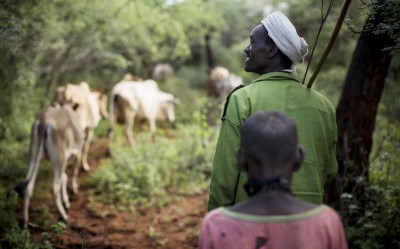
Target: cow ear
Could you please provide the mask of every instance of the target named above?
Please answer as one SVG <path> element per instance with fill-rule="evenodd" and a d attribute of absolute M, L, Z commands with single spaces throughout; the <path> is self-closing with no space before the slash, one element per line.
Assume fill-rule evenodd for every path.
<path fill-rule="evenodd" d="M 168 99 L 167 102 L 171 104 L 177 105 L 181 103 L 180 102 L 179 99 L 175 98 L 171 98 L 173 99 Z"/>
<path fill-rule="evenodd" d="M 179 105 L 180 104 L 180 100 L 176 98 L 174 98 L 172 102 L 173 102 L 174 105 Z"/>
<path fill-rule="evenodd" d="M 63 103 L 54 102 L 50 105 L 53 107 L 57 108 L 63 105 L 61 104 Z"/>

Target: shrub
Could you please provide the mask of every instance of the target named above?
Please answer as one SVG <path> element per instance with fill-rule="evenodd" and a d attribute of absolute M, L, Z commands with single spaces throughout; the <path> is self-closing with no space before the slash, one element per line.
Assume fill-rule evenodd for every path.
<path fill-rule="evenodd" d="M 179 124 L 171 137 L 160 134 L 156 137 L 156 142 L 148 142 L 148 133 L 144 132 L 138 135 L 138 142 L 133 148 L 115 144 L 111 145 L 111 151 L 112 159 L 103 161 L 100 167 L 88 178 L 88 183 L 92 189 L 93 198 L 104 200 L 123 208 L 132 208 L 134 204 L 149 205 L 162 205 L 169 201 L 168 192 L 187 194 L 193 194 L 203 191 L 208 185 L 208 177 L 211 171 L 212 156 L 215 150 L 216 127 L 209 127 L 206 121 L 206 115 L 198 111 L 192 114 L 193 124 Z M 166 130 L 159 129 L 158 133 L 167 132 Z"/>
<path fill-rule="evenodd" d="M 1 246 L 5 248 L 12 248 L 35 249 L 50 249 L 55 248 L 54 246 L 55 244 L 50 240 L 57 240 L 56 237 L 58 235 L 62 235 L 66 229 L 66 225 L 62 222 L 58 222 L 57 224 L 52 225 L 48 232 L 47 230 L 40 235 L 41 239 L 37 239 L 36 235 L 34 239 L 32 239 L 31 231 L 22 229 L 15 224 L 8 229 L 4 237 L 1 242 Z M 29 225 L 34 229 L 38 226 L 30 223 Z"/>
<path fill-rule="evenodd" d="M 388 187 L 371 186 L 366 189 L 367 203 L 363 216 L 357 216 L 357 220 L 352 220 L 352 211 L 356 212 L 358 208 L 357 203 L 353 202 L 351 195 L 343 195 L 344 199 L 348 199 L 345 206 L 348 209 L 344 211 L 349 215 L 345 216 L 342 216 L 348 238 L 349 248 L 358 249 L 367 249 L 400 248 L 400 192 L 398 188 Z"/>

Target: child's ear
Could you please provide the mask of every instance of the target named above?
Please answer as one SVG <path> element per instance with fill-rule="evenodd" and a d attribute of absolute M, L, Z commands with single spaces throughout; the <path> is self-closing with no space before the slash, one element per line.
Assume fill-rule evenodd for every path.
<path fill-rule="evenodd" d="M 298 149 L 297 149 L 295 162 L 293 167 L 293 171 L 295 172 L 299 170 L 302 163 L 304 159 L 304 151 L 303 149 L 299 147 Z"/>
<path fill-rule="evenodd" d="M 244 171 L 247 172 L 247 167 L 246 167 L 244 151 L 240 148 L 238 148 L 236 152 L 236 156 L 238 163 L 239 168 Z"/>

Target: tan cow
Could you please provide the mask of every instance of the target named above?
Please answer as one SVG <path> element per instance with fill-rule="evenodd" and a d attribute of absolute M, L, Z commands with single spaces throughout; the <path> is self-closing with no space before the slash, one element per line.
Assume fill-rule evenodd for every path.
<path fill-rule="evenodd" d="M 152 72 L 152 79 L 153 79 L 158 82 L 162 83 L 166 82 L 172 78 L 174 74 L 174 70 L 172 66 L 171 65 L 167 63 L 162 63 L 164 64 L 157 64 L 154 68 Z"/>
<path fill-rule="evenodd" d="M 85 142 L 83 147 L 82 158 L 82 165 L 86 172 L 90 168 L 87 162 L 87 156 L 90 144 L 96 127 L 101 119 L 99 103 L 96 95 L 91 93 L 88 83 L 84 82 L 79 83 L 81 84 L 67 84 L 64 86 L 58 88 L 56 94 L 56 101 L 62 103 L 62 102 L 67 102 L 79 105 L 76 111 L 79 117 L 80 126 L 84 128 L 85 134 Z"/>
<path fill-rule="evenodd" d="M 242 78 L 229 72 L 227 68 L 221 67 L 214 67 L 210 72 L 208 76 L 207 82 L 208 90 L 208 95 L 215 98 L 220 102 L 224 102 L 229 93 L 236 87 L 242 84 Z"/>
<path fill-rule="evenodd" d="M 128 140 L 131 145 L 135 144 L 135 140 L 133 136 L 133 130 L 135 119 L 141 120 L 145 120 L 149 123 L 150 129 L 150 136 L 153 140 L 156 129 L 156 120 L 175 122 L 174 106 L 179 102 L 172 94 L 160 91 L 157 86 L 157 83 L 153 80 L 146 80 L 142 83 L 132 84 L 132 81 L 122 81 L 114 86 L 110 94 L 109 109 L 109 124 L 110 122 L 109 134 L 111 134 L 114 123 L 117 122 L 126 125 L 125 130 Z"/>
<path fill-rule="evenodd" d="M 102 118 L 103 119 L 107 119 L 109 114 L 108 113 L 107 107 L 108 105 L 108 94 L 102 91 L 91 90 L 91 95 L 93 95 L 94 96 L 98 106 L 99 106 L 99 112 Z M 54 97 L 54 101 L 58 103 L 63 103 L 64 100 L 64 96 L 65 86 L 59 86 L 61 87 L 57 87 L 56 92 Z"/>
<path fill-rule="evenodd" d="M 70 206 L 67 190 L 68 177 L 66 171 L 66 169 L 71 159 L 75 158 L 72 182 L 72 188 L 75 195 L 78 191 L 78 184 L 77 179 L 79 168 L 79 163 L 81 155 L 81 151 L 84 141 L 83 129 L 81 128 L 77 114 L 69 104 L 62 106 L 58 105 L 45 108 L 40 112 L 32 126 L 31 135 L 29 170 L 25 181 L 15 188 L 23 191 L 24 199 L 23 213 L 24 223 L 24 227 L 27 228 L 29 217 L 28 211 L 30 201 L 33 191 L 36 177 L 41 160 L 46 158 L 50 160 L 53 166 L 54 174 L 53 187 L 53 195 L 56 206 L 61 217 L 66 221 L 68 218 L 65 207 L 68 209 Z"/>
<path fill-rule="evenodd" d="M 142 82 L 143 82 L 143 79 L 140 77 L 133 75 L 129 73 L 126 73 L 123 78 L 124 81 Z"/>

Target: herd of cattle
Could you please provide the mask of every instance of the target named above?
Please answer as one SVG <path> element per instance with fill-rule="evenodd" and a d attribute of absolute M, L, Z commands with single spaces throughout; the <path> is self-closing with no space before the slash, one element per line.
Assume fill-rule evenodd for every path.
<path fill-rule="evenodd" d="M 180 102 L 174 95 L 160 90 L 156 81 L 152 79 L 145 80 L 129 75 L 125 75 L 124 79 L 115 85 L 109 94 L 91 90 L 88 83 L 84 82 L 77 84 L 67 84 L 57 88 L 54 98 L 54 104 L 41 110 L 37 116 L 32 126 L 28 173 L 24 182 L 18 185 L 15 189 L 24 196 L 23 212 L 24 227 L 27 228 L 29 216 L 28 212 L 30 199 L 32 195 L 39 165 L 42 159 L 48 158 L 53 166 L 54 174 L 53 187 L 52 185 L 53 196 L 58 212 L 63 220 L 68 221 L 67 210 L 70 206 L 67 190 L 68 177 L 66 170 L 69 163 L 73 162 L 72 190 L 75 195 L 78 191 L 78 173 L 81 166 L 86 170 L 90 169 L 87 159 L 88 151 L 95 129 L 102 119 L 109 119 L 109 135 L 112 136 L 112 129 L 115 123 L 124 124 L 126 136 L 131 145 L 135 144 L 133 129 L 135 120 L 146 120 L 150 127 L 150 136 L 153 140 L 156 129 L 156 121 L 164 121 L 175 122 L 174 108 Z M 235 87 L 241 83 L 241 79 L 237 76 L 230 74 L 228 70 L 222 67 L 218 67 L 209 73 L 208 82 L 208 94 L 218 99 L 225 99 L 226 95 Z"/>

